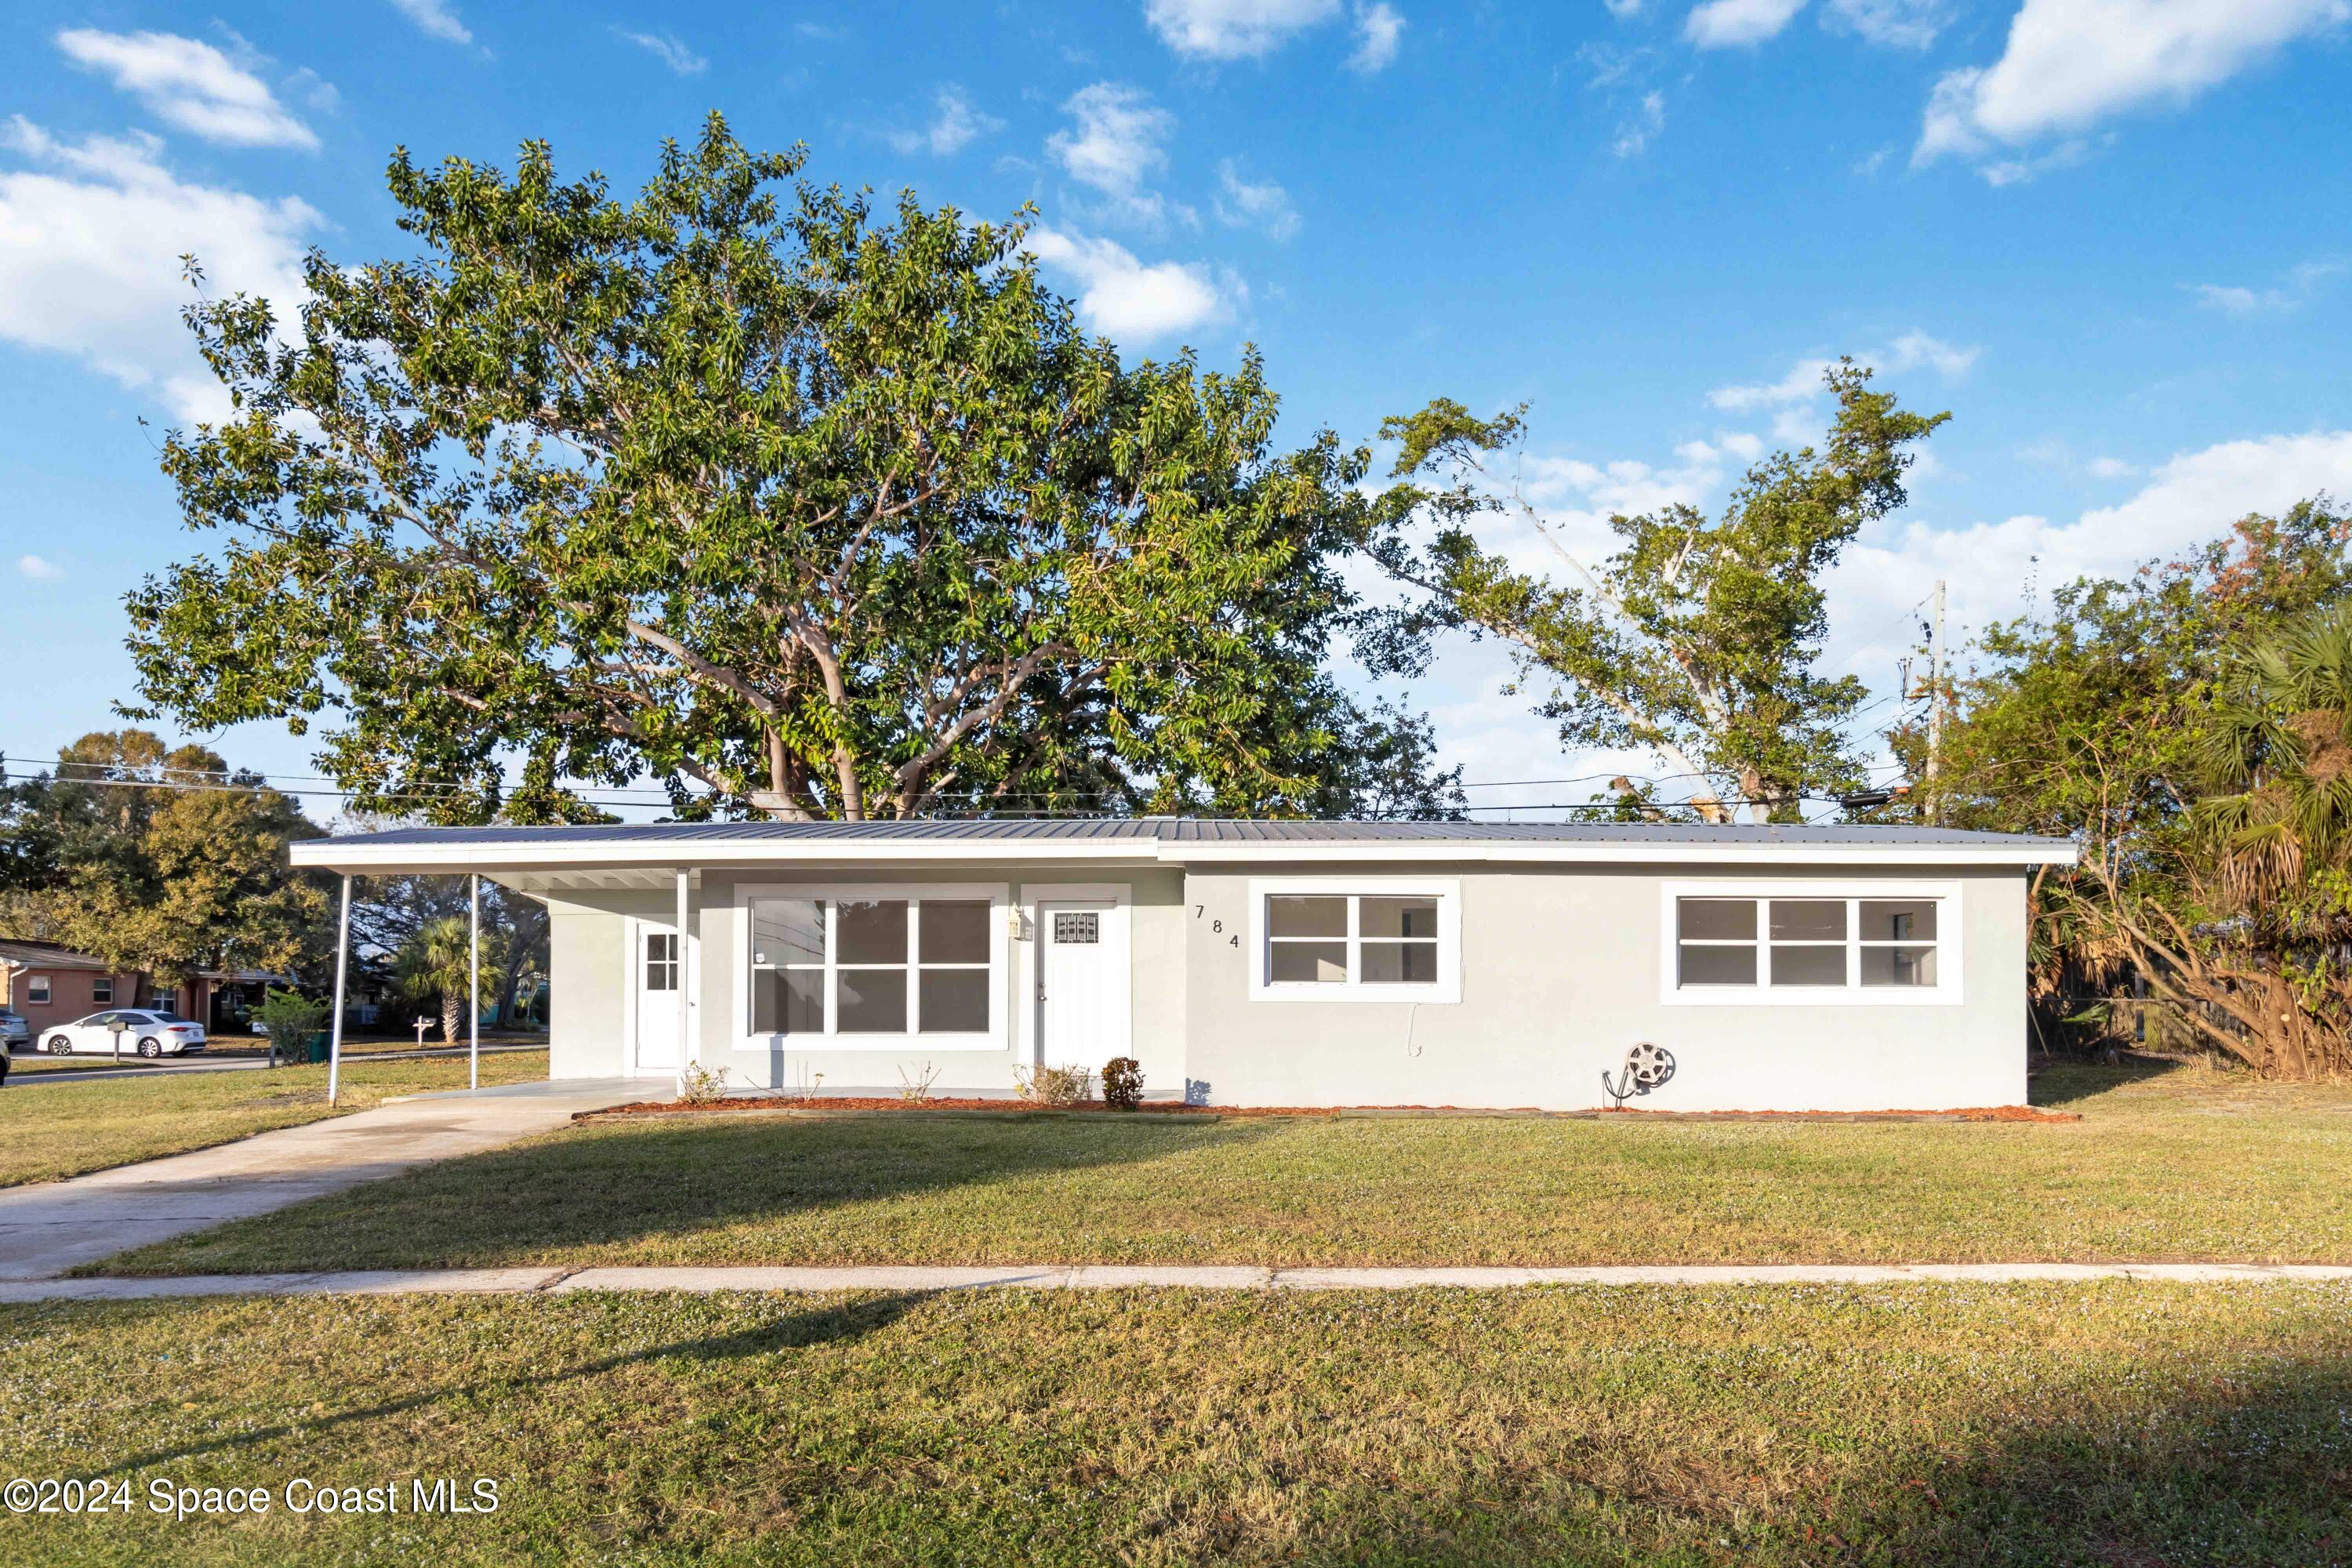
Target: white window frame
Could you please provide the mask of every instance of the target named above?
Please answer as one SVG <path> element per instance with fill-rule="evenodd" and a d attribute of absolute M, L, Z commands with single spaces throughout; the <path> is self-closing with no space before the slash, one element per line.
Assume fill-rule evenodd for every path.
<path fill-rule="evenodd" d="M 113 984 L 111 976 L 97 976 L 92 979 L 92 1001 L 94 1005 L 107 1006 L 113 1005 Z M 104 994 L 100 994 L 101 988 Z"/>
<path fill-rule="evenodd" d="M 1008 994 L 1011 977 L 1008 928 L 1011 908 L 1010 883 L 879 883 L 738 884 L 735 892 L 738 983 L 733 986 L 734 1032 L 740 1049 L 770 1051 L 890 1053 L 1006 1049 L 1009 1034 Z M 979 1032 L 837 1033 L 835 1029 L 835 926 L 829 917 L 826 921 L 826 1031 L 820 1033 L 753 1032 L 751 1026 L 753 902 L 772 899 L 823 900 L 831 902 L 884 900 L 906 900 L 909 905 L 909 1021 L 919 1022 L 919 912 L 913 907 L 924 900 L 985 900 L 989 906 L 989 1025 Z"/>
<path fill-rule="evenodd" d="M 54 989 L 52 977 L 42 973 L 26 975 L 26 1005 L 54 1005 Z"/>
<path fill-rule="evenodd" d="M 1808 1006 L 1894 1006 L 1955 1005 L 1963 1003 L 1963 884 L 1956 881 L 1888 880 L 1827 881 L 1806 879 L 1780 879 L 1766 880 L 1672 880 L 1660 883 L 1660 988 L 1662 1003 L 1671 1005 Z M 1769 911 L 1759 910 L 1757 984 L 1683 986 L 1679 981 L 1678 901 L 1685 899 L 1841 900 L 1848 901 L 1845 984 L 1835 986 L 1773 986 L 1769 984 Z M 1859 973 L 1861 948 L 1898 944 L 1863 942 L 1855 903 L 1862 900 L 1932 899 L 1938 902 L 1937 941 L 1899 944 L 1937 947 L 1937 984 L 1932 986 L 1862 986 Z"/>
<path fill-rule="evenodd" d="M 1339 876 L 1248 879 L 1245 937 L 1249 951 L 1248 998 L 1255 1002 L 1459 1004 L 1462 985 L 1461 923 L 1462 882 L 1454 879 L 1400 879 Z M 1348 899 L 1350 978 L 1344 982 L 1272 982 L 1269 978 L 1271 950 L 1267 904 L 1274 896 L 1343 897 Z M 1363 938 L 1358 931 L 1360 897 L 1434 897 L 1438 901 L 1437 979 L 1432 984 L 1366 983 L 1357 973 Z"/>

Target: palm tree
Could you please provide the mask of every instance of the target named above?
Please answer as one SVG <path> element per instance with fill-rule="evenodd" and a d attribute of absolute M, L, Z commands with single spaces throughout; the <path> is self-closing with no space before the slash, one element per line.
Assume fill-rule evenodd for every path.
<path fill-rule="evenodd" d="M 2194 814 L 2216 850 L 2221 889 L 2242 914 L 2294 926 L 2338 911 L 2336 899 L 2325 899 L 2326 909 L 2305 908 L 2298 898 L 2317 871 L 2341 869 L 2352 854 L 2352 605 L 2336 605 L 2247 647 L 2225 671 L 2203 750 L 2212 782 L 2225 791 L 2200 801 Z"/>
<path fill-rule="evenodd" d="M 394 958 L 394 970 L 404 994 L 419 1003 L 438 1002 L 444 1042 L 456 1043 L 466 1010 L 469 974 L 469 928 L 467 917 L 450 916 L 426 923 L 404 944 Z M 485 931 L 480 967 L 487 999 L 488 986 L 494 984 L 499 963 L 494 950 L 493 932 Z"/>

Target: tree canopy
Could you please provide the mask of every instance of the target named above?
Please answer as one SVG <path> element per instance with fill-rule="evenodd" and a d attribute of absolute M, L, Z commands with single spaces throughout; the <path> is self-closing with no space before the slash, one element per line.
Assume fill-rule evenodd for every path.
<path fill-rule="evenodd" d="M 364 809 L 520 822 L 594 816 L 565 785 L 662 780 L 678 813 L 856 817 L 1040 807 L 1294 813 L 1324 797 L 1356 718 L 1321 668 L 1331 637 L 1354 606 L 1335 561 L 1363 536 L 1366 453 L 1323 433 L 1294 451 L 1274 446 L 1276 399 L 1253 351 L 1230 374 L 1202 370 L 1192 356 L 1128 365 L 1037 279 L 1020 223 L 978 224 L 903 195 L 893 213 L 798 179 L 803 154 L 748 152 L 714 115 L 695 147 L 665 146 L 657 174 L 625 202 L 595 174 L 565 183 L 545 142 L 526 143 L 512 174 L 454 157 L 431 169 L 396 153 L 389 185 L 422 256 L 353 265 L 312 254 L 299 322 L 246 297 L 199 300 L 186 314 L 237 411 L 223 427 L 172 433 L 163 458 L 190 526 L 226 535 L 222 552 L 173 565 L 131 595 L 132 648 L 149 710 L 201 728 L 261 718 L 323 727 L 321 762 Z"/>
<path fill-rule="evenodd" d="M 326 895 L 316 882 L 289 869 L 287 844 L 319 834 L 290 800 L 202 746 L 168 747 L 149 731 L 130 729 L 88 734 L 67 749 L 52 771 L 0 791 L 0 880 L 6 884 L 15 934 L 51 939 L 105 959 L 122 969 L 181 980 L 206 969 L 298 972 L 315 957 L 328 937 Z"/>
<path fill-rule="evenodd" d="M 1715 520 L 1684 504 L 1609 521 L 1620 546 L 1597 566 L 1580 561 L 1520 491 L 1494 471 L 1494 460 L 1525 436 L 1524 409 L 1484 420 L 1449 398 L 1384 423 L 1381 435 L 1400 444 L 1389 489 L 1377 504 L 1373 553 L 1413 597 L 1370 646 L 1397 668 L 1417 668 L 1433 633 L 1453 628 L 1504 640 L 1565 748 L 1654 751 L 1681 773 L 1691 805 L 1705 820 L 1727 821 L 1742 804 L 1756 820 L 1796 816 L 1801 797 L 1852 788 L 1860 773 L 1845 727 L 1866 690 L 1857 677 L 1824 675 L 1816 665 L 1828 627 L 1822 577 L 1864 524 L 1901 508 L 1914 447 L 1949 416 L 1912 415 L 1870 384 L 1871 372 L 1845 359 L 1824 374 L 1838 408 L 1822 448 L 1776 453 L 1753 465 Z M 1532 526 L 1568 571 L 1566 583 L 1521 569 L 1478 529 L 1482 519 L 1514 513 Z"/>

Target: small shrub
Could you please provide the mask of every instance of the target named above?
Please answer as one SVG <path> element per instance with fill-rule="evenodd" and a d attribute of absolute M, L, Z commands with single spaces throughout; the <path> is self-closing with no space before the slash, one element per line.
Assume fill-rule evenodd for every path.
<path fill-rule="evenodd" d="M 305 997 L 289 990 L 271 988 L 255 1015 L 267 1029 L 273 1055 L 282 1054 L 299 1061 L 312 1034 L 328 1027 L 331 1008 L 328 1003 Z"/>
<path fill-rule="evenodd" d="M 683 1071 L 684 1088 L 682 1097 L 683 1102 L 689 1105 L 702 1106 L 717 1102 L 725 1097 L 725 1084 L 728 1069 L 724 1068 L 709 1068 L 698 1062 L 688 1062 Z"/>
<path fill-rule="evenodd" d="M 1048 1106 L 1064 1107 L 1084 1102 L 1092 1097 L 1093 1075 L 1090 1069 L 1081 1067 L 1060 1067 L 1045 1066 L 1038 1068 L 1021 1082 L 1020 1090 L 1023 1098 Z"/>
<path fill-rule="evenodd" d="M 1104 1066 L 1101 1076 L 1102 1096 L 1105 1105 L 1113 1110 L 1132 1111 L 1139 1107 L 1145 1078 L 1138 1063 L 1133 1058 L 1122 1056 L 1112 1059 Z"/>
<path fill-rule="evenodd" d="M 932 1064 L 926 1062 L 919 1074 L 910 1077 L 903 1067 L 899 1070 L 903 1085 L 899 1092 L 901 1100 L 915 1103 L 920 1103 L 929 1099 L 932 1087 L 940 1070 Z"/>

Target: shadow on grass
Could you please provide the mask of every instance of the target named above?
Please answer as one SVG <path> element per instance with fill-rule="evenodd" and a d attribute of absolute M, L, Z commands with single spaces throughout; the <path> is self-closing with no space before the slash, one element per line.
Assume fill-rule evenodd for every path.
<path fill-rule="evenodd" d="M 2131 1085 L 2158 1079 L 2179 1069 L 2183 1063 L 2162 1058 L 2129 1058 L 2113 1065 L 2063 1061 L 2041 1069 L 2032 1076 L 2028 1097 L 2029 1104 L 2045 1108 L 2070 1104 Z"/>
<path fill-rule="evenodd" d="M 1330 1523 L 1282 1558 L 1302 1563 L 1498 1564 L 1531 1562 L 1813 1564 L 2312 1564 L 2352 1562 L 2352 1447 L 2346 1438 L 2352 1365 L 2333 1360 L 2288 1364 L 2258 1380 L 2217 1376 L 2210 1388 L 2111 1405 L 2102 1421 L 2053 1406 L 2045 1420 L 1987 1418 L 1981 1426 L 1906 1442 L 1855 1471 L 1820 1463 L 1860 1436 L 1790 1429 L 1768 1450 L 1643 1456 L 1597 1450 L 1548 1464 L 1465 1453 L 1460 1469 L 1384 1489 L 1349 1484 L 1317 1509 Z M 1227 1509 L 1218 1492 L 1185 1490 L 1171 1525 L 1192 1560 L 1256 1557 L 1251 1521 Z"/>
<path fill-rule="evenodd" d="M 824 1120 L 733 1114 L 708 1119 L 607 1124 L 567 1131 L 530 1144 L 426 1166 L 392 1179 L 100 1262 L 83 1273 L 264 1272 L 289 1267 L 311 1269 L 547 1262 L 570 1249 L 643 1243 L 752 1222 L 773 1225 L 835 1207 L 986 1187 L 1034 1175 L 1132 1163 L 1252 1142 L 1275 1132 L 1271 1123 L 1159 1116 L 1076 1121 L 883 1116 Z"/>
<path fill-rule="evenodd" d="M 290 1423 L 229 1433 L 210 1440 L 138 1454 L 92 1475 L 134 1476 L 153 1467 L 205 1457 L 299 1435 L 307 1437 L 438 1405 L 525 1394 L 544 1394 L 561 1385 L 591 1380 L 635 1364 L 673 1359 L 709 1363 L 854 1342 L 890 1327 L 931 1293 L 897 1292 L 814 1307 L 737 1332 L 635 1350 L 523 1378 L 500 1377 L 424 1390 L 404 1396 Z"/>

